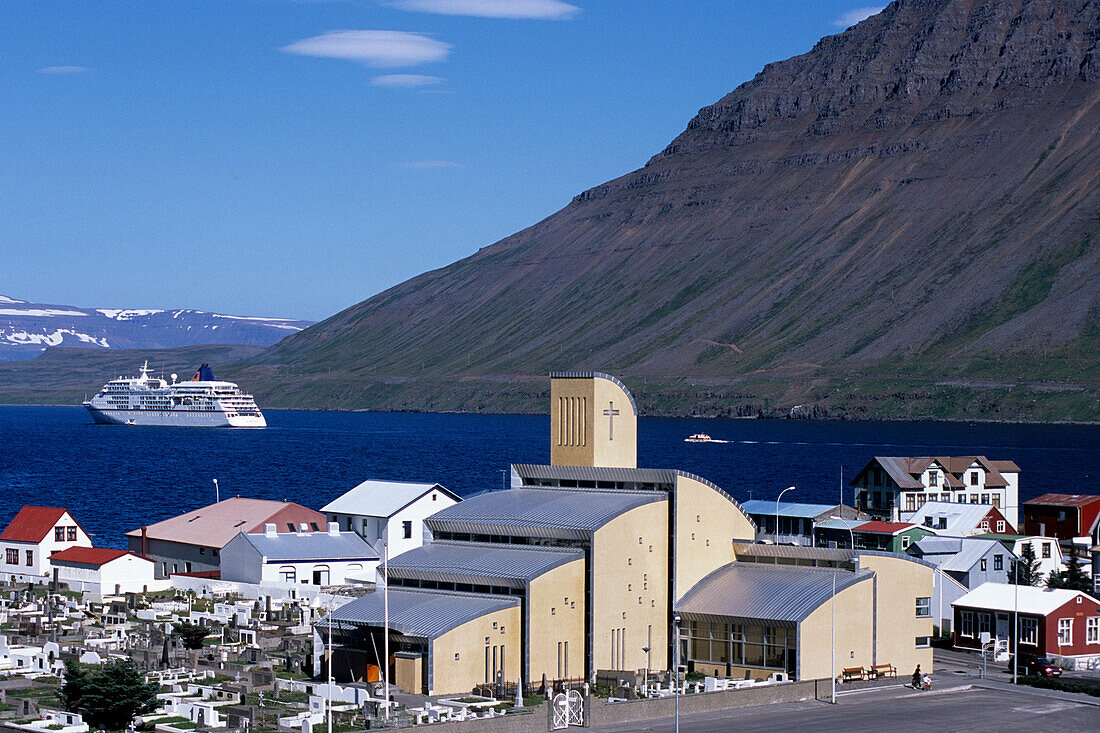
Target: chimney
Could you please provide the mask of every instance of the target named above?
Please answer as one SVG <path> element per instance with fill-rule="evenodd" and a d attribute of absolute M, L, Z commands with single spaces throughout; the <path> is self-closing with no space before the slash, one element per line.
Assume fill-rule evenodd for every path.
<path fill-rule="evenodd" d="M 141 531 L 141 553 L 143 557 L 147 556 L 147 526 L 142 526 Z"/>
<path fill-rule="evenodd" d="M 276 537 L 276 525 L 273 523 L 265 523 L 264 528 L 264 535 L 267 537 Z"/>
<path fill-rule="evenodd" d="M 338 522 L 329 522 L 327 526 L 328 528 L 328 534 L 334 536 L 339 535 L 340 531 Z"/>

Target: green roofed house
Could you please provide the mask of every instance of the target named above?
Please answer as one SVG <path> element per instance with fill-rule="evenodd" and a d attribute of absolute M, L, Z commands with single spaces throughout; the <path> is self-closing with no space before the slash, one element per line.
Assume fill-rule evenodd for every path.
<path fill-rule="evenodd" d="M 897 522 L 870 521 L 852 528 L 857 549 L 879 550 L 901 554 L 905 554 L 910 546 L 933 532 L 916 524 Z"/>

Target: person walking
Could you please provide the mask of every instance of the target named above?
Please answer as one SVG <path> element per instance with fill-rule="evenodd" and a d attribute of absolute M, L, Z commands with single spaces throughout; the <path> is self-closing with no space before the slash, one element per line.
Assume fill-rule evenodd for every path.
<path fill-rule="evenodd" d="M 922 678 L 921 672 L 920 665 L 918 664 L 912 676 L 911 684 L 914 689 L 920 689 Z"/>

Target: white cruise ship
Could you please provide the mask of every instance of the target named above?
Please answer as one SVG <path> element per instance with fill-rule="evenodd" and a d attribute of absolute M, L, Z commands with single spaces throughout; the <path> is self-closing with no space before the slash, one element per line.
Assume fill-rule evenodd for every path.
<path fill-rule="evenodd" d="M 215 427 L 266 427 L 266 420 L 251 395 L 243 393 L 234 382 L 215 381 L 209 365 L 203 364 L 189 381 L 177 382 L 175 373 L 170 384 L 163 379 L 148 376 L 150 371 L 147 361 L 141 368 L 139 377 L 120 377 L 107 383 L 98 394 L 83 403 L 97 423 L 109 424 L 150 426 Z"/>

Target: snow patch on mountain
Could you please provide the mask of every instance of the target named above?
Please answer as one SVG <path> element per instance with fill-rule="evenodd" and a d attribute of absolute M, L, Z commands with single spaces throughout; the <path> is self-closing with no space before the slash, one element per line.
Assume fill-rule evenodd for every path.
<path fill-rule="evenodd" d="M 163 310 L 151 309 L 110 309 L 100 308 L 95 310 L 108 318 L 122 321 L 131 320 L 137 317 L 146 316 L 164 312 Z"/>
<path fill-rule="evenodd" d="M 12 344 L 25 345 L 37 344 L 45 347 L 62 345 L 66 334 L 77 338 L 80 342 L 104 348 L 111 348 L 107 338 L 99 338 L 70 329 L 58 329 L 49 333 L 31 333 L 24 331 L 5 332 L 0 329 L 0 341 L 5 341 Z"/>
<path fill-rule="evenodd" d="M 43 308 L 29 308 L 27 309 L 0 309 L 0 316 L 42 317 L 69 316 L 84 317 L 90 314 L 81 311 Z"/>

